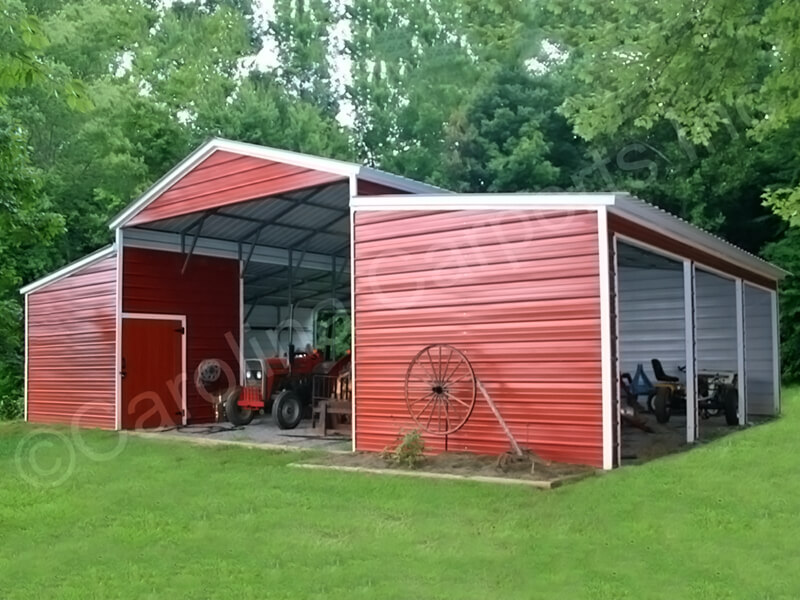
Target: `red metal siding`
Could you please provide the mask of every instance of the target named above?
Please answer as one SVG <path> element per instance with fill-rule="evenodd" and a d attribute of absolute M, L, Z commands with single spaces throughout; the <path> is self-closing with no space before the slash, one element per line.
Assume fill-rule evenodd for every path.
<path fill-rule="evenodd" d="M 438 212 L 358 212 L 355 216 L 355 291 L 356 445 L 359 450 L 379 451 L 395 441 L 398 432 L 415 428 L 404 402 L 404 374 L 412 358 L 425 344 L 450 343 L 466 354 L 520 443 L 548 459 L 602 466 L 601 343 L 597 214 L 593 212 L 519 211 L 470 211 Z M 464 428 L 448 438 L 448 450 L 493 453 L 508 451 L 510 445 L 480 394 L 473 413 Z M 428 436 L 425 443 L 434 451 L 444 450 L 444 438 Z"/>
<path fill-rule="evenodd" d="M 233 348 L 238 348 L 240 329 L 240 286 L 238 261 L 196 255 L 191 257 L 186 272 L 181 275 L 185 254 L 132 248 L 125 248 L 123 255 L 123 312 L 185 315 L 187 341 L 187 417 L 189 423 L 210 422 L 213 418 L 213 406 L 201 394 L 194 383 L 194 375 L 200 362 L 205 359 L 216 358 L 228 365 L 236 383 L 239 371 L 238 354 Z"/>
<path fill-rule="evenodd" d="M 129 226 L 223 206 L 338 181 L 345 180 L 341 176 L 300 167 L 222 151 L 216 151 L 165 191 L 129 222 Z"/>
<path fill-rule="evenodd" d="M 377 195 L 398 194 L 408 193 L 400 190 L 381 184 L 359 179 L 357 183 L 357 191 L 358 195 L 368 195 L 373 196 Z"/>
<path fill-rule="evenodd" d="M 37 291 L 30 293 L 28 299 L 28 421 L 36 423 L 60 423 L 108 429 L 115 428 L 116 256 L 112 255 L 87 266 Z"/>

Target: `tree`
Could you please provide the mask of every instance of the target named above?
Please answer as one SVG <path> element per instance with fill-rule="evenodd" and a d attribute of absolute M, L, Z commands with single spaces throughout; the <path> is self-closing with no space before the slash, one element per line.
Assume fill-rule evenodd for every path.
<path fill-rule="evenodd" d="M 423 3 L 406 0 L 354 0 L 347 12 L 353 34 L 346 46 L 346 54 L 352 64 L 352 82 L 347 89 L 347 98 L 352 106 L 354 143 L 360 157 L 368 163 L 421 180 L 437 181 L 440 177 L 439 168 L 445 148 L 445 129 L 454 111 L 468 96 L 478 76 L 478 69 L 468 47 L 460 24 L 463 14 L 461 3 L 453 0 L 439 0 Z"/>
<path fill-rule="evenodd" d="M 267 29 L 277 49 L 276 78 L 290 94 L 317 108 L 327 117 L 335 118 L 339 111 L 339 97 L 332 78 L 331 62 L 337 56 L 331 29 L 343 18 L 329 0 L 298 1 L 294 0 L 277 0 L 274 4 L 275 17 L 267 24 Z"/>
<path fill-rule="evenodd" d="M 18 288 L 22 281 L 39 272 L 47 262 L 46 256 L 49 242 L 61 231 L 63 224 L 61 216 L 53 212 L 46 196 L 42 195 L 40 174 L 31 164 L 26 130 L 4 113 L 0 118 L 0 418 L 13 418 L 21 416 L 22 310 Z M 41 59 L 41 53 L 48 42 L 37 19 L 26 12 L 20 3 L 3 1 L 0 5 L 0 13 L 4 20 L 4 27 L 0 37 L 0 107 L 6 107 L 8 94 L 41 82 L 49 81 L 52 75 Z M 53 92 L 66 89 L 58 83 L 52 88 Z"/>
<path fill-rule="evenodd" d="M 448 152 L 444 158 L 446 174 L 443 183 L 448 187 L 459 191 L 489 192 L 542 191 L 548 189 L 566 190 L 575 187 L 572 175 L 586 164 L 584 144 L 573 135 L 567 121 L 556 111 L 563 100 L 560 82 L 555 74 L 534 75 L 522 64 L 511 63 L 493 73 L 490 78 L 476 86 L 474 95 L 464 110 L 452 119 L 448 128 Z"/>
<path fill-rule="evenodd" d="M 759 144 L 796 127 L 800 117 L 800 80 L 794 66 L 800 59 L 800 3 L 775 0 L 744 3 L 733 0 L 684 0 L 609 2 L 598 0 L 552 0 L 541 5 L 550 22 L 549 32 L 568 56 L 570 70 L 581 86 L 564 104 L 563 110 L 583 138 L 590 140 L 631 132 L 651 131 L 666 122 L 672 124 L 679 137 L 705 147 L 721 134 L 747 135 Z M 800 207 L 799 175 L 796 166 L 784 181 L 773 181 L 763 189 L 768 204 L 781 216 L 793 218 Z M 789 150 L 784 158 L 798 166 L 798 150 Z"/>

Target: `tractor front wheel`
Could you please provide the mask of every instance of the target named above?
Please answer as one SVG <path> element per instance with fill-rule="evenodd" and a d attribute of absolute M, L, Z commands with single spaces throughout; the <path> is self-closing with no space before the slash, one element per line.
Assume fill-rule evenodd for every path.
<path fill-rule="evenodd" d="M 657 389 L 653 404 L 654 412 L 658 423 L 665 424 L 670 420 L 671 412 L 672 390 L 668 387 L 664 386 Z"/>
<path fill-rule="evenodd" d="M 289 388 L 278 393 L 275 397 L 272 408 L 273 417 L 279 428 L 283 430 L 296 428 L 302 419 L 303 407 L 299 397 Z"/>
<path fill-rule="evenodd" d="M 255 415 L 253 410 L 241 407 L 238 403 L 241 393 L 241 388 L 235 387 L 226 391 L 223 395 L 223 402 L 226 415 L 230 423 L 238 427 L 247 425 L 251 423 Z"/>

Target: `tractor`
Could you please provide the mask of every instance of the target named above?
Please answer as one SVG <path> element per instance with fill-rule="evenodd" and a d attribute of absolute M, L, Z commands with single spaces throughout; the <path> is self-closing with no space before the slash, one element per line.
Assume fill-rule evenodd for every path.
<path fill-rule="evenodd" d="M 228 420 L 235 426 L 243 426 L 249 424 L 258 412 L 271 410 L 274 419 L 280 429 L 293 429 L 299 424 L 311 403 L 312 377 L 315 370 L 324 360 L 322 354 L 315 350 L 297 351 L 290 345 L 287 357 L 279 357 L 248 359 L 245 364 L 245 386 L 231 388 L 225 394 L 222 400 Z"/>
<path fill-rule="evenodd" d="M 326 379 L 338 374 L 350 364 L 350 351 L 337 361 L 326 361 L 320 352 L 309 348 L 305 351 L 297 352 L 290 344 L 288 356 L 256 359 L 250 359 L 245 362 L 245 383 L 243 387 L 235 387 L 228 390 L 223 397 L 222 401 L 228 420 L 235 426 L 247 426 L 260 411 L 271 411 L 274 420 L 280 429 L 295 429 L 305 416 L 311 416 L 312 394 L 314 380 Z"/>
<path fill-rule="evenodd" d="M 701 372 L 697 374 L 698 392 L 698 408 L 701 418 L 705 419 L 717 416 L 724 415 L 727 425 L 734 426 L 739 425 L 738 406 L 737 375 L 733 373 L 719 372 Z M 673 412 L 685 412 L 687 399 L 685 386 L 678 377 L 666 374 L 661 363 L 658 359 L 652 359 L 653 370 L 656 376 L 655 393 L 652 397 L 652 409 L 658 422 L 663 424 L 668 422 Z"/>

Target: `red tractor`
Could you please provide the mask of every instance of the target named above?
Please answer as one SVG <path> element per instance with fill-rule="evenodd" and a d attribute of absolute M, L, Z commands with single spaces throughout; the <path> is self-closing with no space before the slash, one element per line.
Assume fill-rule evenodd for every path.
<path fill-rule="evenodd" d="M 249 424 L 258 412 L 272 410 L 273 417 L 280 429 L 293 429 L 299 424 L 311 403 L 312 377 L 316 367 L 324 362 L 323 356 L 317 351 L 297 352 L 290 346 L 289 356 L 246 360 L 245 386 L 230 389 L 223 397 L 224 408 L 229 421 L 234 425 L 241 426 Z"/>
<path fill-rule="evenodd" d="M 337 361 L 325 361 L 323 356 L 318 350 L 297 352 L 290 346 L 291 359 L 278 357 L 246 360 L 245 386 L 232 388 L 225 393 L 222 400 L 228 420 L 234 425 L 241 426 L 249 424 L 258 412 L 271 410 L 274 420 L 280 429 L 295 429 L 305 415 L 310 417 L 315 378 L 318 395 L 329 387 L 328 382 L 350 366 L 350 351 Z"/>

